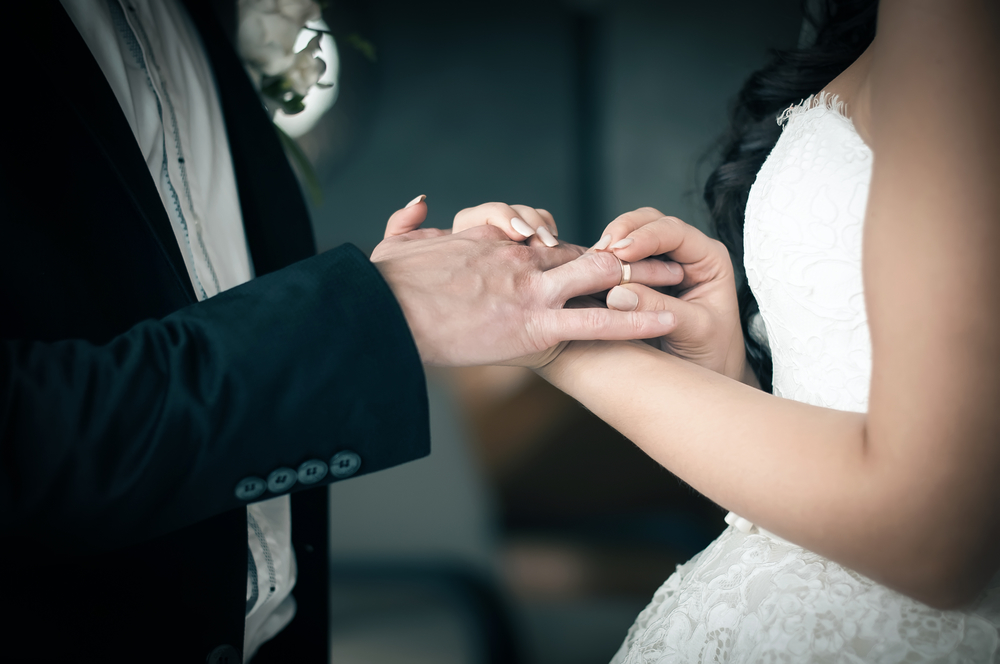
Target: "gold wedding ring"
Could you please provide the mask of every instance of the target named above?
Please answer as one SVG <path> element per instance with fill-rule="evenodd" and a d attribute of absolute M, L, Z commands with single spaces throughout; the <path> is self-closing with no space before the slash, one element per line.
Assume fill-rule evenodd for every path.
<path fill-rule="evenodd" d="M 623 261 L 619 258 L 615 256 L 619 262 L 621 270 L 621 276 L 620 281 L 618 285 L 622 286 L 630 283 L 631 277 L 631 265 L 629 262 Z"/>

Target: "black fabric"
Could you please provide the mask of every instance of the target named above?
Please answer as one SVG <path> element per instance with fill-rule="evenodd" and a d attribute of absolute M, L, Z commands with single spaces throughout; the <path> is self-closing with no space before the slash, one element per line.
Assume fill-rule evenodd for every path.
<path fill-rule="evenodd" d="M 276 129 L 263 111 L 261 103 L 208 3 L 203 0 L 184 0 L 203 37 L 203 42 L 214 69 L 226 122 L 238 183 L 244 226 L 248 241 L 253 248 L 254 269 L 258 277 L 316 252 L 311 226 L 298 220 L 308 220 L 308 213 L 295 176 L 276 137 Z"/>
<path fill-rule="evenodd" d="M 348 449 L 361 455 L 360 475 L 426 455 L 429 450 L 426 393 L 418 355 L 399 307 L 374 265 L 350 245 L 315 257 L 304 203 L 272 129 L 217 25 L 194 2 L 188 3 L 217 76 L 245 216 L 259 229 L 247 237 L 260 278 L 197 304 L 171 227 L 126 120 L 96 63 L 57 0 L 12 7 L 11 25 L 46 26 L 43 70 L 58 73 L 62 94 L 35 106 L 8 104 L 0 111 L 8 131 L 0 164 L 0 526 L 3 530 L 4 605 L 15 614 L 0 621 L 5 661 L 204 661 L 211 649 L 227 643 L 242 651 L 247 569 L 245 504 L 233 494 L 238 481 Z M 326 661 L 326 491 L 293 489 L 293 536 L 299 560 L 298 617 L 273 645 L 303 662 Z M 10 31 L 8 50 L 37 53 L 37 30 Z"/>

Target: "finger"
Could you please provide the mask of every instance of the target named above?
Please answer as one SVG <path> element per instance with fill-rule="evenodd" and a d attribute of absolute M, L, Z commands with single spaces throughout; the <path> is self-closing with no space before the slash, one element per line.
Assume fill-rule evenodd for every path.
<path fill-rule="evenodd" d="M 605 302 L 608 308 L 615 310 L 628 312 L 633 311 L 669 311 L 675 314 L 678 321 L 677 326 L 672 334 L 676 336 L 682 327 L 687 330 L 700 329 L 701 324 L 706 323 L 709 315 L 705 308 L 696 304 L 657 291 L 639 284 L 630 284 L 623 286 L 616 286 L 609 291 Z"/>
<path fill-rule="evenodd" d="M 527 251 L 529 260 L 541 271 L 547 271 L 577 259 L 585 252 L 585 248 L 568 243 L 562 242 L 555 247 L 550 248 L 543 245 L 538 246 L 530 245 L 526 247 L 520 244 L 512 246 L 502 230 L 492 225 L 478 225 L 461 232 L 463 236 L 482 242 L 507 243 L 511 250 L 518 249 Z M 514 253 L 511 257 L 517 256 L 517 260 L 525 260 L 525 255 L 521 253 Z M 445 234 L 449 231 L 441 231 Z"/>
<path fill-rule="evenodd" d="M 426 196 L 420 195 L 412 201 L 405 207 L 395 212 L 388 220 L 384 237 L 387 238 L 405 234 L 418 228 L 422 224 L 426 217 L 427 211 L 427 206 L 425 202 Z"/>
<path fill-rule="evenodd" d="M 608 293 L 606 299 L 606 307 L 620 311 L 647 311 L 674 310 L 674 303 L 676 299 L 645 286 L 635 283 L 613 287 Z"/>
<path fill-rule="evenodd" d="M 393 236 L 386 240 L 390 242 L 403 242 L 415 240 L 422 240 L 435 238 L 450 234 L 449 230 L 434 228 L 418 228 L 414 230 L 400 235 Z"/>
<path fill-rule="evenodd" d="M 405 234 L 388 237 L 381 242 L 374 248 L 370 258 L 374 262 L 382 260 L 391 255 L 395 248 L 404 243 L 415 240 L 426 240 L 435 238 L 450 234 L 450 231 L 434 228 L 420 228 Z"/>
<path fill-rule="evenodd" d="M 540 208 L 531 208 L 527 206 L 521 206 L 515 205 L 514 208 L 517 209 L 524 207 L 530 210 L 532 215 L 539 220 L 538 226 L 531 222 L 535 229 L 542 225 L 555 237 L 558 237 L 559 234 L 557 225 L 553 215 L 547 210 Z"/>
<path fill-rule="evenodd" d="M 549 229 L 554 236 L 558 237 L 558 229 L 553 215 L 549 211 L 539 208 L 535 208 L 536 212 L 541 215 Z"/>
<path fill-rule="evenodd" d="M 608 290 L 618 285 L 622 277 L 621 262 L 608 252 L 587 252 L 577 259 L 546 271 L 543 276 L 543 282 L 554 301 L 563 302 L 574 297 Z M 645 260 L 631 264 L 631 281 L 653 286 L 669 286 L 679 284 L 684 278 L 683 270 L 677 264 L 658 260 Z"/>
<path fill-rule="evenodd" d="M 679 284 L 685 279 L 685 273 L 682 266 L 676 262 L 657 259 L 646 259 L 630 263 L 630 283 L 641 284 L 654 287 L 674 286 Z"/>
<path fill-rule="evenodd" d="M 535 231 L 535 235 L 541 242 L 544 246 L 553 247 L 557 245 L 558 241 L 553 234 L 546 219 L 535 209 L 528 206 L 520 205 L 512 205 L 511 208 Z"/>
<path fill-rule="evenodd" d="M 518 212 L 508 205 L 503 203 L 487 203 L 475 207 L 462 210 L 455 216 L 453 223 L 453 233 L 460 233 L 477 226 L 490 225 L 501 229 L 510 240 L 520 242 L 536 234 L 535 229 L 519 216 Z"/>
<path fill-rule="evenodd" d="M 637 311 L 659 312 L 668 311 L 674 314 L 676 322 L 674 329 L 665 336 L 668 342 L 688 343 L 693 340 L 704 339 L 711 325 L 711 315 L 703 306 L 664 294 L 638 284 L 631 284 L 624 286 L 618 286 L 610 290 L 605 301 L 609 309 L 626 312 Z"/>
<path fill-rule="evenodd" d="M 548 271 L 573 262 L 582 256 L 586 248 L 563 242 L 553 247 L 546 246 L 539 241 L 533 238 L 529 246 L 535 250 L 539 268 L 547 274 Z"/>
<path fill-rule="evenodd" d="M 644 224 L 637 226 L 621 239 L 611 243 L 608 249 L 623 260 L 634 261 L 650 256 L 665 255 L 680 263 L 689 264 L 700 262 L 708 258 L 719 258 L 728 257 L 728 252 L 722 244 L 712 239 L 696 228 L 675 217 L 664 216 Z M 621 222 L 615 233 L 628 228 L 630 224 L 635 223 L 639 220 L 634 217 L 623 221 L 620 217 L 615 223 Z"/>
<path fill-rule="evenodd" d="M 608 249 L 609 246 L 622 240 L 635 230 L 640 227 L 664 216 L 661 212 L 653 208 L 646 207 L 629 212 L 619 216 L 607 226 L 600 239 L 592 248 L 599 251 Z"/>
<path fill-rule="evenodd" d="M 647 339 L 668 335 L 676 325 L 676 318 L 672 312 L 659 312 L 645 311 L 623 312 L 600 308 L 567 309 L 551 310 L 542 323 L 542 333 L 554 343 L 569 340 L 618 340 Z"/>

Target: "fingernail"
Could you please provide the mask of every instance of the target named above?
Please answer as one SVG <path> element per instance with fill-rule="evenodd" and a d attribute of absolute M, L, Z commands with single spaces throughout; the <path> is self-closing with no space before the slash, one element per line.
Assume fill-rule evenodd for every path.
<path fill-rule="evenodd" d="M 545 226 L 539 226 L 537 229 L 537 235 L 547 247 L 554 247 L 558 245 L 558 241 Z"/>
<path fill-rule="evenodd" d="M 619 286 L 616 286 L 609 291 L 606 300 L 607 305 L 611 308 L 621 311 L 634 311 L 638 305 L 638 296 L 630 290 Z"/>
<path fill-rule="evenodd" d="M 611 241 L 611 236 L 606 234 L 591 248 L 598 251 L 603 250 L 607 248 Z"/>
<path fill-rule="evenodd" d="M 531 228 L 528 224 L 519 218 L 516 217 L 511 219 L 510 223 L 515 231 L 527 238 L 535 234 L 535 230 Z"/>
<path fill-rule="evenodd" d="M 554 227 L 549 228 L 550 231 L 554 237 L 558 237 L 558 231 L 557 227 L 553 226 Z"/>
<path fill-rule="evenodd" d="M 623 249 L 633 244 L 634 240 L 633 238 L 625 238 L 620 240 L 609 247 L 612 250 Z"/>
<path fill-rule="evenodd" d="M 658 315 L 658 319 L 659 323 L 666 326 L 670 326 L 674 324 L 675 320 L 675 315 L 671 312 L 660 312 Z"/>
<path fill-rule="evenodd" d="M 426 199 L 426 195 L 420 195 L 414 199 L 405 206 L 407 208 L 414 206 L 420 203 Z"/>
<path fill-rule="evenodd" d="M 665 264 L 667 268 L 672 274 L 677 275 L 683 275 L 683 269 L 679 263 L 667 261 Z"/>

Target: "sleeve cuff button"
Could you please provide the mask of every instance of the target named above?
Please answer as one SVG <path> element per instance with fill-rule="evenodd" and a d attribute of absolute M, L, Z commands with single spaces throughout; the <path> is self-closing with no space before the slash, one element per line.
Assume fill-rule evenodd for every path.
<path fill-rule="evenodd" d="M 361 463 L 361 459 L 359 455 L 350 451 L 342 451 L 334 455 L 330 461 L 329 468 L 330 474 L 337 478 L 342 479 L 354 475 L 360 467 Z"/>
<path fill-rule="evenodd" d="M 298 482 L 307 485 L 316 483 L 322 480 L 326 475 L 328 471 L 328 467 L 326 463 L 321 460 L 313 459 L 303 463 L 298 467 L 297 474 Z"/>
<path fill-rule="evenodd" d="M 275 470 L 268 475 L 267 482 L 267 489 L 274 493 L 283 493 L 290 489 L 297 481 L 297 473 L 294 469 L 282 467 Z"/>
<path fill-rule="evenodd" d="M 252 476 L 243 479 L 236 485 L 235 494 L 236 498 L 240 500 L 247 501 L 253 500 L 263 494 L 267 488 L 267 483 L 262 478 Z"/>

